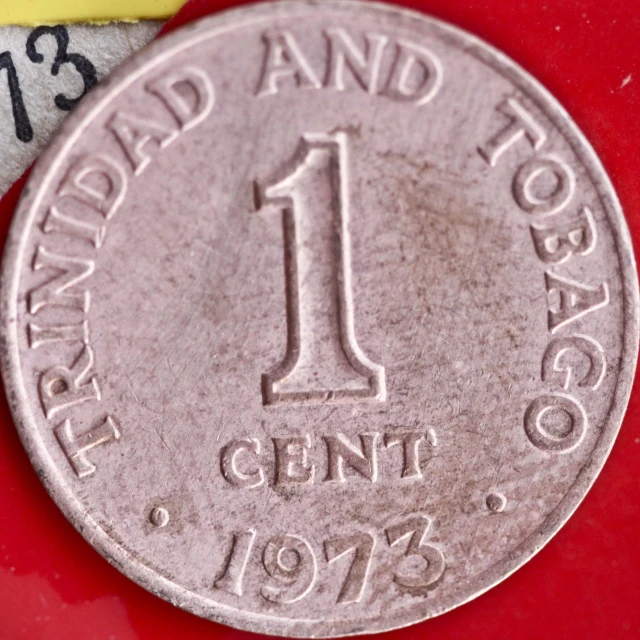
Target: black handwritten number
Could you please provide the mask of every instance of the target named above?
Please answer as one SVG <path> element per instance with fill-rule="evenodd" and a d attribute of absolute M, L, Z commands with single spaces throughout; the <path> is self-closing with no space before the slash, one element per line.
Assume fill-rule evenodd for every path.
<path fill-rule="evenodd" d="M 61 93 L 55 96 L 54 101 L 57 107 L 64 111 L 70 111 L 97 82 L 97 74 L 94 65 L 86 58 L 80 54 L 67 52 L 69 37 L 67 29 L 63 25 L 53 26 L 42 26 L 34 29 L 28 37 L 26 48 L 27 55 L 31 61 L 38 64 L 44 62 L 44 56 L 37 51 L 36 43 L 43 35 L 51 35 L 55 37 L 57 44 L 57 51 L 51 69 L 51 74 L 56 77 L 61 66 L 68 63 L 73 65 L 81 76 L 84 84 L 82 94 L 75 98 L 70 98 Z"/>
<path fill-rule="evenodd" d="M 27 143 L 31 141 L 33 137 L 33 131 L 27 111 L 24 102 L 18 76 L 10 52 L 7 51 L 0 54 L 0 70 L 7 69 L 9 91 L 14 119 L 16 136 L 22 142 Z"/>

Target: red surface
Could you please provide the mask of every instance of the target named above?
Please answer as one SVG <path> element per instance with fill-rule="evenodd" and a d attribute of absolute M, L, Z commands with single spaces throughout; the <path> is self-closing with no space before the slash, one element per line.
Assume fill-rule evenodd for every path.
<path fill-rule="evenodd" d="M 439 639 L 466 640 L 506 638 L 528 639 L 616 639 L 640 638 L 640 415 L 640 390 L 636 385 L 626 419 L 612 454 L 596 484 L 574 516 L 546 548 L 509 579 L 475 601 L 445 615 L 409 629 L 384 635 L 387 640 Z M 205 640 L 257 638 L 251 634 L 239 632 L 196 618 L 152 596 L 108 565 L 69 525 L 44 490 L 23 451 L 2 394 L 0 401 L 0 640 Z M 596 148 L 618 191 L 636 244 L 640 248 L 640 18 L 638 0 L 406 0 L 406 4 L 445 19 L 480 36 L 501 49 L 536 76 L 565 106 Z M 216 0 L 192 0 L 172 22 L 177 25 L 236 2 Z M 0 203 L 0 240 L 2 244 L 21 185 L 17 185 Z"/>

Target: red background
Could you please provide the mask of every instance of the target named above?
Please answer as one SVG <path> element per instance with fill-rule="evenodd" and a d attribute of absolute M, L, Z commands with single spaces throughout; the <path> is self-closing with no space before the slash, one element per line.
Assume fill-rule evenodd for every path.
<path fill-rule="evenodd" d="M 510 638 L 527 639 L 640 638 L 640 417 L 640 390 L 636 384 L 621 433 L 600 478 L 574 516 L 544 550 L 502 584 L 476 600 L 441 617 L 384 636 L 385 640 Z M 192 616 L 151 595 L 112 568 L 79 536 L 58 510 L 38 480 L 19 441 L 3 394 L 0 398 L 0 640 L 235 640 L 257 638 Z M 506 53 L 541 81 L 566 108 L 591 141 L 609 173 L 622 202 L 637 249 L 640 244 L 640 5 L 635 0 L 407 0 L 403 3 L 449 21 L 483 38 Z M 214 0 L 191 0 L 165 30 L 237 2 Z M 23 181 L 19 181 L 0 203 L 0 240 L 3 244 L 11 216 Z"/>

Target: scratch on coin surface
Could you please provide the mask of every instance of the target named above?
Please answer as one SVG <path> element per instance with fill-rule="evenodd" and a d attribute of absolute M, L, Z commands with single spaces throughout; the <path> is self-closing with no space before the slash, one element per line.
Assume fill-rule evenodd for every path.
<path fill-rule="evenodd" d="M 140 404 L 140 402 L 136 394 L 130 379 L 128 375 L 127 376 L 127 383 L 133 395 L 136 402 Z"/>

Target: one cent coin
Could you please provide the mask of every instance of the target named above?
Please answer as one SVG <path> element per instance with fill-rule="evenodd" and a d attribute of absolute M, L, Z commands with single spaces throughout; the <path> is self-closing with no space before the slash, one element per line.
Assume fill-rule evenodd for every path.
<path fill-rule="evenodd" d="M 519 67 L 477 38 L 415 12 L 368 2 L 298 0 L 250 6 L 211 17 L 161 40 L 125 64 L 81 103 L 34 169 L 13 222 L 4 258 L 2 287 L 3 375 L 15 421 L 34 465 L 59 507 L 93 546 L 132 579 L 158 595 L 198 615 L 251 631 L 300 637 L 337 636 L 393 629 L 440 614 L 486 591 L 533 556 L 569 517 L 595 479 L 614 441 L 627 403 L 638 349 L 638 283 L 628 232 L 614 190 L 590 146 L 557 102 Z"/>

